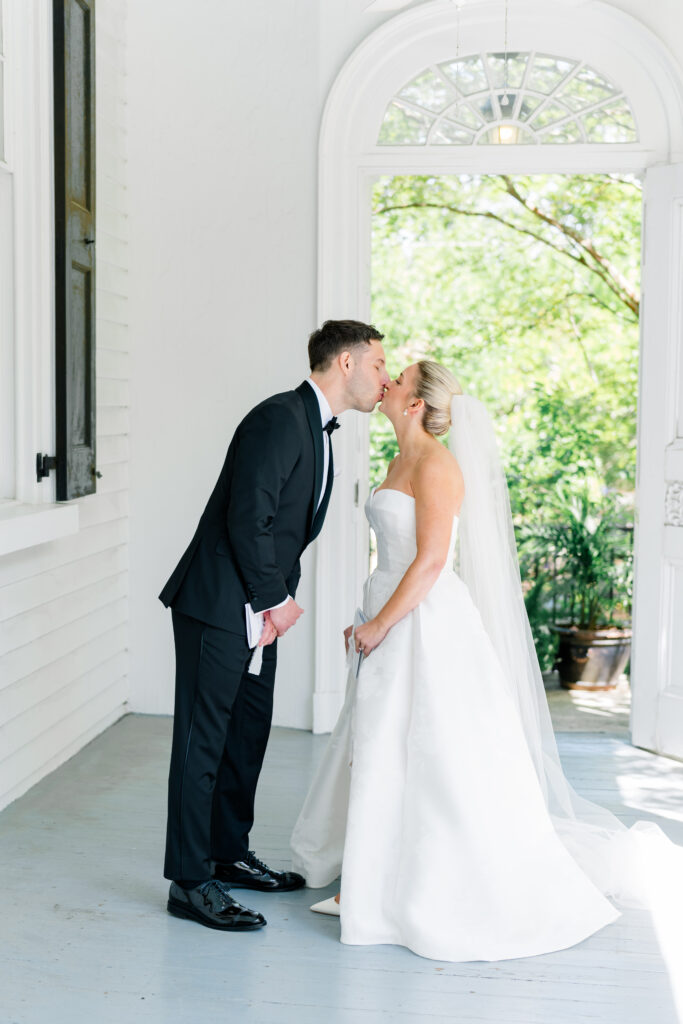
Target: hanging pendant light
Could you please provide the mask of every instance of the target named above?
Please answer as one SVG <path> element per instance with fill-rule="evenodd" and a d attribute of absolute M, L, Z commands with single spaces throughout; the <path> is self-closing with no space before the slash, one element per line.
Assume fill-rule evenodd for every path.
<path fill-rule="evenodd" d="M 455 64 L 455 83 L 457 89 L 458 87 L 458 79 L 460 48 L 460 12 L 467 2 L 467 0 L 450 0 L 450 1 L 456 9 L 456 41 Z"/>
<path fill-rule="evenodd" d="M 498 100 L 503 121 L 488 130 L 487 134 L 489 143 L 505 145 L 516 144 L 519 140 L 519 127 L 513 123 L 505 123 L 509 118 L 512 122 L 512 115 L 516 93 L 510 95 L 508 73 L 508 14 L 509 0 L 504 0 L 504 37 L 503 82 L 502 93 Z M 456 42 L 455 65 L 455 85 L 458 86 L 458 68 L 460 56 L 460 13 L 463 7 L 467 4 L 469 0 L 450 0 L 456 11 Z"/>
<path fill-rule="evenodd" d="M 499 99 L 502 117 L 512 119 L 514 96 L 511 97 L 509 90 L 508 69 L 508 8 L 509 0 L 505 0 L 504 7 L 504 44 L 503 67 L 503 91 Z M 519 127 L 512 123 L 501 123 L 489 133 L 489 142 L 506 145 L 515 144 L 519 141 Z"/>
<path fill-rule="evenodd" d="M 504 15 L 504 74 L 503 95 L 500 102 L 502 106 L 508 106 L 510 103 L 510 98 L 508 92 L 508 0 L 505 0 Z"/>

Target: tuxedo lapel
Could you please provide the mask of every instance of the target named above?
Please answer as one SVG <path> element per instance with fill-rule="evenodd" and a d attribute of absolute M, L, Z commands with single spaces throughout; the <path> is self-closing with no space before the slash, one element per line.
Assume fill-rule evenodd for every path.
<path fill-rule="evenodd" d="M 307 526 L 310 535 L 316 515 L 316 504 L 322 485 L 322 479 L 324 460 L 323 437 L 322 422 L 318 400 L 312 387 L 305 380 L 295 390 L 302 398 L 310 430 L 312 435 L 314 447 L 314 485 L 313 498 Z M 328 487 L 326 487 L 326 496 L 329 502 L 328 492 L 332 474 L 328 474 Z M 322 512 L 325 502 L 325 497 L 320 507 Z"/>
<path fill-rule="evenodd" d="M 334 468 L 333 456 L 331 439 L 330 437 L 329 454 L 328 475 L 327 477 L 325 491 L 317 511 L 314 515 L 309 537 L 309 543 L 313 541 L 319 533 L 322 527 L 327 509 L 330 500 L 333 482 Z"/>

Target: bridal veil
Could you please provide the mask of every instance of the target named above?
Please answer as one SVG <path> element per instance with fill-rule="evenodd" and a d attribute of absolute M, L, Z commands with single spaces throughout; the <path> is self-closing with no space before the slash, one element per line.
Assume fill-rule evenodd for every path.
<path fill-rule="evenodd" d="M 611 811 L 579 795 L 566 778 L 560 760 L 542 678 L 524 602 L 507 483 L 492 422 L 485 406 L 471 395 L 454 395 L 451 402 L 451 426 L 449 445 L 462 470 L 466 490 L 459 521 L 459 573 L 469 590 L 497 653 L 508 687 L 519 711 L 529 749 L 549 813 L 558 836 L 579 865 L 604 894 L 624 906 L 649 906 L 653 887 L 665 877 L 672 888 L 671 895 L 683 907 L 683 849 L 672 843 L 655 822 L 638 821 L 628 829 Z"/>

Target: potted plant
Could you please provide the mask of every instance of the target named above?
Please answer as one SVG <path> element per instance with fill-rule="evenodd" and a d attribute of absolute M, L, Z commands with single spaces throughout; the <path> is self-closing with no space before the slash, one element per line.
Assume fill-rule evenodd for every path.
<path fill-rule="evenodd" d="M 564 689 L 614 689 L 629 659 L 631 640 L 630 618 L 633 574 L 632 527 L 629 514 L 619 495 L 609 493 L 596 503 L 585 490 L 570 495 L 560 491 L 550 506 L 550 518 L 531 532 L 536 553 L 544 552 L 544 571 L 532 586 L 534 601 L 539 602 L 539 593 L 545 592 L 546 607 L 550 606 L 549 630 L 560 639 L 555 663 Z"/>

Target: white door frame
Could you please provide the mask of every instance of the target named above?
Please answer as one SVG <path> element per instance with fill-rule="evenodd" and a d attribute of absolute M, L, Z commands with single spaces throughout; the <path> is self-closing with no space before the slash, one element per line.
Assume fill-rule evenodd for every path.
<path fill-rule="evenodd" d="M 623 89 L 632 106 L 640 134 L 638 143 L 605 145 L 388 147 L 375 144 L 387 103 L 403 85 L 428 65 L 471 53 L 501 50 L 504 6 L 501 0 L 472 0 L 458 15 L 451 0 L 436 0 L 393 17 L 363 41 L 341 70 L 328 97 L 321 128 L 319 182 L 319 254 L 318 319 L 352 317 L 367 321 L 370 315 L 371 193 L 373 182 L 382 174 L 541 173 L 640 172 L 653 165 L 680 159 L 683 154 L 683 85 L 680 70 L 658 37 L 634 18 L 598 0 L 587 6 L 580 0 L 519 0 L 509 17 L 508 49 L 538 51 L 584 60 Z M 325 528 L 316 544 L 315 688 L 313 698 L 313 732 L 328 732 L 333 726 L 344 698 L 345 683 L 342 632 L 360 598 L 359 583 L 367 572 L 368 531 L 362 507 L 367 496 L 368 420 L 360 413 L 347 413 L 335 442 L 335 461 L 343 468 L 334 490 Z"/>
<path fill-rule="evenodd" d="M 646 175 L 646 209 L 642 255 L 641 345 L 637 477 L 634 625 L 634 646 L 632 660 L 632 739 L 636 746 L 683 759 L 683 162 L 649 168 Z"/>

